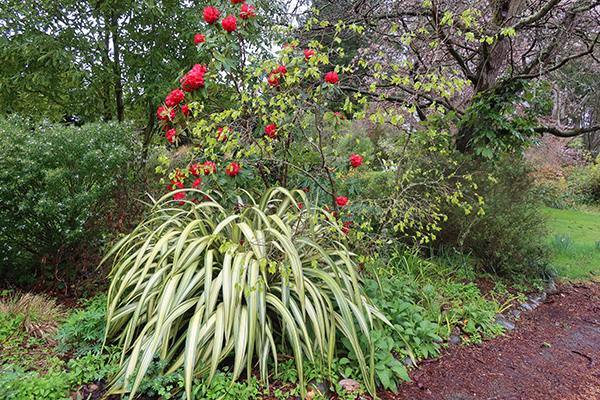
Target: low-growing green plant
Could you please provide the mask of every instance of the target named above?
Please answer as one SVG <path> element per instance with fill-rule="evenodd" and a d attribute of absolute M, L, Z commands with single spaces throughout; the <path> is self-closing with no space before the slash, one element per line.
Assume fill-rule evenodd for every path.
<path fill-rule="evenodd" d="M 559 232 L 553 237 L 551 243 L 554 248 L 558 251 L 563 253 L 571 251 L 573 248 L 573 241 L 571 237 L 567 235 L 563 234 Z"/>
<path fill-rule="evenodd" d="M 59 351 L 64 352 L 74 351 L 75 356 L 80 356 L 90 352 L 98 354 L 101 350 L 105 334 L 106 322 L 106 295 L 99 295 L 84 303 L 85 309 L 77 311 L 70 315 L 66 320 L 59 328 L 57 333 L 58 347 Z"/>
<path fill-rule="evenodd" d="M 347 339 L 354 352 L 367 390 L 374 394 L 374 347 L 370 337 L 377 320 L 387 321 L 362 293 L 352 257 L 336 239 L 344 237 L 329 213 L 313 208 L 303 191 L 290 192 L 280 188 L 269 189 L 258 202 L 242 191 L 234 211 L 228 210 L 215 201 L 217 194 L 188 190 L 188 199 L 206 197 L 207 201 L 196 204 L 189 200 L 184 207 L 174 207 L 171 194 L 159 200 L 149 219 L 118 243 L 106 257 L 117 256 L 108 295 L 107 340 L 118 342 L 123 348 L 120 372 L 112 393 L 137 392 L 154 357 L 166 362 L 164 374 L 170 374 L 183 367 L 186 396 L 191 399 L 194 376 L 201 376 L 211 382 L 223 360 L 233 358 L 232 376 L 234 380 L 258 363 L 262 380 L 267 380 L 268 359 L 277 360 L 277 343 L 283 344 L 294 357 L 297 366 L 300 388 L 304 388 L 302 358 L 322 360 L 322 365 L 330 365 L 334 357 L 338 334 Z M 362 346 L 359 337 L 367 342 Z"/>

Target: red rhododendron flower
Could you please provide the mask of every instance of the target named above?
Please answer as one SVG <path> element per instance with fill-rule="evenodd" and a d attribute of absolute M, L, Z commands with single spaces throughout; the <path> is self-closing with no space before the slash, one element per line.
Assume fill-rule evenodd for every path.
<path fill-rule="evenodd" d="M 187 197 L 188 196 L 184 193 L 186 192 L 178 192 L 174 194 L 174 200 L 185 200 Z M 184 201 L 181 201 L 177 204 L 182 205 L 184 204 Z"/>
<path fill-rule="evenodd" d="M 296 46 L 292 44 L 288 43 L 287 43 L 283 46 L 284 48 L 288 47 L 292 47 L 294 50 Z"/>
<path fill-rule="evenodd" d="M 187 105 L 185 105 L 181 107 L 181 111 L 184 115 L 188 116 L 190 112 L 189 105 L 185 104 Z"/>
<path fill-rule="evenodd" d="M 193 176 L 199 176 L 201 172 L 202 168 L 203 167 L 198 164 L 200 163 L 196 163 L 190 166 L 190 171 Z"/>
<path fill-rule="evenodd" d="M 352 224 L 352 221 L 346 221 L 344 222 L 343 223 L 342 232 L 347 236 L 350 230 L 351 229 L 349 229 Z"/>
<path fill-rule="evenodd" d="M 216 22 L 220 16 L 220 12 L 214 7 L 210 6 L 206 7 L 205 7 L 203 15 L 204 20 L 208 23 L 211 24 Z"/>
<path fill-rule="evenodd" d="M 183 189 L 184 187 L 184 186 L 183 182 L 179 180 L 177 178 L 172 180 L 170 185 L 168 185 L 168 190 L 171 191 L 172 191 L 176 188 Z"/>
<path fill-rule="evenodd" d="M 305 60 L 307 61 L 311 59 L 314 55 L 314 50 L 312 49 L 306 49 L 304 50 Z"/>
<path fill-rule="evenodd" d="M 341 119 L 345 119 L 345 118 L 344 114 L 339 112 L 335 112 L 335 115 L 339 117 Z"/>
<path fill-rule="evenodd" d="M 363 157 L 359 155 L 354 154 L 350 156 L 350 160 L 351 166 L 355 168 L 361 165 L 363 160 Z"/>
<path fill-rule="evenodd" d="M 167 140 L 169 140 L 170 143 L 174 143 L 174 138 L 176 142 L 178 138 L 178 137 L 176 129 L 170 129 L 166 132 L 166 136 Z"/>
<path fill-rule="evenodd" d="M 236 20 L 235 16 L 231 15 L 230 16 L 222 20 L 222 25 L 225 31 L 230 32 L 231 32 L 237 29 Z"/>
<path fill-rule="evenodd" d="M 338 76 L 336 72 L 328 72 L 325 77 L 325 81 L 332 84 L 336 84 L 339 80 Z"/>
<path fill-rule="evenodd" d="M 198 32 L 195 36 L 195 45 L 197 45 L 201 43 L 205 42 L 205 40 L 207 36 L 199 33 Z"/>
<path fill-rule="evenodd" d="M 165 106 L 160 106 L 157 111 L 157 114 L 160 120 L 172 120 L 175 118 L 176 114 L 174 110 L 169 108 Z"/>
<path fill-rule="evenodd" d="M 265 131 L 266 135 L 272 139 L 276 139 L 278 136 L 276 132 L 277 129 L 274 123 L 272 124 L 271 124 L 266 127 L 265 126 Z"/>
<path fill-rule="evenodd" d="M 303 208 L 303 205 L 301 203 L 297 203 L 298 208 L 301 209 Z"/>
<path fill-rule="evenodd" d="M 204 175 L 207 175 L 215 172 L 216 171 L 216 167 L 214 163 L 211 161 L 206 161 L 204 164 Z"/>
<path fill-rule="evenodd" d="M 276 87 L 279 85 L 279 79 L 278 72 L 274 72 L 270 74 L 268 78 L 268 82 L 271 86 Z"/>
<path fill-rule="evenodd" d="M 239 164 L 237 163 L 231 163 L 228 167 L 227 165 L 226 171 L 229 176 L 234 177 L 241 171 L 241 168 Z"/>
<path fill-rule="evenodd" d="M 201 178 L 197 178 L 193 183 L 193 185 L 192 183 L 193 188 L 197 188 L 199 186 L 203 186 L 202 180 Z"/>
<path fill-rule="evenodd" d="M 287 69 L 283 64 L 278 67 L 277 72 L 282 73 L 280 74 L 285 74 L 287 73 Z M 274 72 L 275 74 L 275 71 Z"/>
<path fill-rule="evenodd" d="M 232 4 L 244 3 L 245 0 L 231 0 Z"/>
<path fill-rule="evenodd" d="M 204 76 L 207 71 L 207 69 L 205 65 L 196 64 L 188 74 L 181 78 L 182 87 L 185 92 L 190 92 L 204 86 Z"/>
<path fill-rule="evenodd" d="M 219 140 L 223 142 L 225 142 L 227 138 L 227 133 L 229 132 L 229 128 L 226 127 L 224 128 L 221 127 L 217 129 L 217 140 Z"/>
<path fill-rule="evenodd" d="M 348 201 L 347 197 L 341 196 L 336 198 L 336 202 L 338 206 L 342 207 L 346 205 Z"/>
<path fill-rule="evenodd" d="M 249 7 L 247 4 L 243 4 L 240 14 L 239 13 L 240 18 L 245 19 L 251 18 L 256 16 L 254 7 L 250 5 Z"/>
<path fill-rule="evenodd" d="M 165 104 L 169 107 L 173 107 L 180 103 L 180 102 L 184 100 L 185 96 L 185 94 L 182 90 L 178 89 L 174 89 L 166 98 L 165 100 Z"/>

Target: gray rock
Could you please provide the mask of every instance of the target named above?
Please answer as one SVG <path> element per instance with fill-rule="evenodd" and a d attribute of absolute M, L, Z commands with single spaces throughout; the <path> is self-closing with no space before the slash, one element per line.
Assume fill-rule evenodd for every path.
<path fill-rule="evenodd" d="M 348 393 L 353 393 L 359 391 L 360 391 L 360 383 L 354 380 L 347 378 L 339 381 L 339 385 Z"/>
<path fill-rule="evenodd" d="M 318 394 L 324 398 L 328 398 L 330 393 L 329 386 L 329 382 L 322 382 L 315 380 L 311 380 L 307 386 L 307 394 L 306 398 L 310 400 L 314 399 Z"/>
<path fill-rule="evenodd" d="M 514 309 L 516 310 L 512 310 L 512 315 L 513 313 L 514 317 L 519 317 L 521 313 L 521 311 Z"/>
<path fill-rule="evenodd" d="M 501 314 L 497 314 L 495 319 L 494 324 L 499 325 L 503 327 L 507 330 L 511 330 L 515 329 L 515 325 L 505 317 Z"/>
<path fill-rule="evenodd" d="M 461 343 L 461 339 L 459 335 L 453 334 L 452 334 L 449 336 L 449 340 L 448 340 L 451 345 L 458 345 Z"/>
<path fill-rule="evenodd" d="M 538 305 L 542 302 L 543 302 L 542 298 L 539 296 L 535 296 L 537 297 L 533 297 L 530 299 L 530 303 L 536 303 L 534 304 Z"/>
<path fill-rule="evenodd" d="M 523 310 L 526 311 L 532 311 L 533 308 L 528 304 L 527 303 L 523 303 L 520 305 Z"/>
<path fill-rule="evenodd" d="M 413 361 L 410 357 L 406 357 L 404 361 L 404 365 L 409 366 L 413 366 L 415 365 Z"/>

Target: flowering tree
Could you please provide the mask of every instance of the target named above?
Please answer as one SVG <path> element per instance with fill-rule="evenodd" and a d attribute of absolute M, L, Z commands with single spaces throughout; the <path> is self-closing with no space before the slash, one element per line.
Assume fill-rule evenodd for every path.
<path fill-rule="evenodd" d="M 336 210 L 346 205 L 347 199 L 339 192 L 336 183 L 341 174 L 362 165 L 362 155 L 339 155 L 332 146 L 331 128 L 340 126 L 345 114 L 356 112 L 356 106 L 347 98 L 341 110 L 331 110 L 328 105 L 332 96 L 341 94 L 339 84 L 352 69 L 343 67 L 324 73 L 331 53 L 344 50 L 324 47 L 317 42 L 310 42 L 306 48 L 295 48 L 299 42 L 279 43 L 277 35 L 265 36 L 262 29 L 263 17 L 254 6 L 236 1 L 218 8 L 213 6 L 205 7 L 203 13 L 205 23 L 193 39 L 198 47 L 199 62 L 181 77 L 178 88 L 172 90 L 157 111 L 157 116 L 162 120 L 166 139 L 175 146 L 190 143 L 188 164 L 169 173 L 169 190 L 201 186 L 206 190 L 216 190 L 226 194 L 236 187 L 251 188 L 259 192 L 272 186 L 309 189 L 321 193 L 321 199 Z M 201 201 L 197 198 L 189 198 L 184 190 L 173 194 L 182 204 L 186 200 Z M 271 46 L 283 45 L 275 57 L 265 43 L 266 38 L 271 40 Z M 341 24 L 335 28 L 339 32 L 358 27 Z"/>

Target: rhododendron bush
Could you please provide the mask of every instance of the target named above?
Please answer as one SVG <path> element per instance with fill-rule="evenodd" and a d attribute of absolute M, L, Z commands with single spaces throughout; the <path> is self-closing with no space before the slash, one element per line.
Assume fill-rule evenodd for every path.
<path fill-rule="evenodd" d="M 215 170 L 203 180 L 203 191 L 215 190 L 228 196 L 233 206 L 235 202 L 235 189 L 242 188 L 259 193 L 270 187 L 281 186 L 291 189 L 306 188 L 319 206 L 328 206 L 339 216 L 340 207 L 353 220 L 355 229 L 344 229 L 360 237 L 369 231 L 374 246 L 386 232 L 401 232 L 423 243 L 433 239 L 443 216 L 439 211 L 439 202 L 449 201 L 470 212 L 478 209 L 479 199 L 462 199 L 461 185 L 469 184 L 468 178 L 455 175 L 449 168 L 426 171 L 433 166 L 430 154 L 448 154 L 451 147 L 448 130 L 434 125 L 418 127 L 404 140 L 405 120 L 416 112 L 409 103 L 395 110 L 386 102 L 372 104 L 359 92 L 343 91 L 341 87 L 352 88 L 353 70 L 364 61 L 355 62 L 353 66 L 332 64 L 330 60 L 345 55 L 339 35 L 344 32 L 360 34 L 363 29 L 357 25 L 320 23 L 332 33 L 327 42 L 285 39 L 287 32 L 274 27 L 267 30 L 268 21 L 256 4 L 247 4 L 240 1 L 207 6 L 203 10 L 204 23 L 190 39 L 198 47 L 198 62 L 181 75 L 178 88 L 173 88 L 157 112 L 165 131 L 165 141 L 178 148 L 179 154 L 187 154 L 186 163 L 172 169 L 166 156 L 158 171 L 165 174 L 165 187 L 171 190 L 192 188 L 196 180 L 191 166 L 212 162 Z M 376 155 L 359 153 L 362 146 L 355 134 L 360 120 L 367 118 L 371 124 L 381 126 L 394 138 L 393 147 Z M 389 189 L 369 199 L 365 194 L 365 177 L 381 172 L 389 177 Z M 370 172 L 369 164 L 376 159 L 396 158 L 405 168 L 393 171 Z M 203 201 L 199 197 L 173 193 L 178 204 Z M 340 147 L 339 143 L 350 143 L 345 137 L 354 137 L 357 145 Z M 307 25 L 316 25 L 319 21 L 312 19 Z M 381 77 L 374 75 L 373 86 Z M 341 206 L 338 198 L 348 199 Z"/>
<path fill-rule="evenodd" d="M 203 13 L 205 23 L 191 39 L 197 44 L 199 61 L 180 77 L 179 86 L 171 91 L 157 112 L 162 124 L 166 141 L 176 147 L 186 144 L 189 151 L 186 165 L 170 170 L 166 157 L 160 171 L 166 173 L 165 186 L 170 190 L 189 188 L 196 182 L 196 166 L 211 161 L 215 171 L 203 180 L 203 190 L 234 194 L 235 188 L 244 188 L 260 192 L 269 187 L 310 188 L 312 194 L 335 209 L 339 207 L 337 199 L 348 192 L 340 193 L 337 183 L 343 177 L 346 184 L 355 180 L 365 168 L 360 154 L 339 154 L 332 145 L 332 133 L 339 128 L 347 115 L 355 115 L 361 103 L 344 100 L 341 110 L 328 105 L 331 99 L 342 95 L 339 85 L 346 75 L 352 75 L 351 68 L 330 66 L 330 55 L 343 52 L 342 48 L 325 47 L 314 40 L 301 48 L 297 40 L 284 45 L 273 33 L 264 35 L 264 17 L 256 6 L 237 1 L 205 7 Z M 202 200 L 174 192 L 178 204 Z M 339 24 L 337 30 L 358 29 Z M 353 176 L 346 176 L 350 170 L 355 170 Z M 273 54 L 274 47 L 280 49 Z"/>

